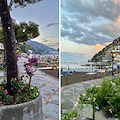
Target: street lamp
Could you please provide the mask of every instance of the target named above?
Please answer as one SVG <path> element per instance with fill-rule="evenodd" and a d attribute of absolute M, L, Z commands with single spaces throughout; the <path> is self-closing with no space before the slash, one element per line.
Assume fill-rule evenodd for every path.
<path fill-rule="evenodd" d="M 114 57 L 116 57 L 114 46 L 113 45 L 113 49 L 111 53 L 112 55 L 112 76 L 114 76 L 113 65 L 114 61 Z"/>

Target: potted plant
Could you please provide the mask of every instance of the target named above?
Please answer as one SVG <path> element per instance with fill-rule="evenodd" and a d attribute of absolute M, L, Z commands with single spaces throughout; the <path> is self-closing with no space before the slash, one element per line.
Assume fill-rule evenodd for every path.
<path fill-rule="evenodd" d="M 49 63 L 46 63 L 46 67 L 49 67 Z"/>
<path fill-rule="evenodd" d="M 57 65 L 55 64 L 53 64 L 52 67 L 53 70 L 56 70 L 57 69 Z"/>
<path fill-rule="evenodd" d="M 39 89 L 35 86 L 31 86 L 31 80 L 33 73 L 37 70 L 33 70 L 33 66 L 38 64 L 38 59 L 36 58 L 35 58 L 28 59 L 28 62 L 24 63 L 25 70 L 27 74 L 29 77 L 29 83 L 26 82 L 27 78 L 26 76 L 22 76 L 19 78 L 12 78 L 10 82 L 11 89 L 10 90 L 12 94 L 10 94 L 9 90 L 7 88 L 7 82 L 5 79 L 0 85 L 0 107 L 1 105 L 0 113 L 0 117 L 2 120 L 6 120 L 8 119 L 12 120 L 13 118 L 16 119 L 24 119 L 26 118 L 30 120 L 41 120 L 42 118 L 42 98 L 39 92 Z M 10 116 L 6 116 L 9 112 Z"/>

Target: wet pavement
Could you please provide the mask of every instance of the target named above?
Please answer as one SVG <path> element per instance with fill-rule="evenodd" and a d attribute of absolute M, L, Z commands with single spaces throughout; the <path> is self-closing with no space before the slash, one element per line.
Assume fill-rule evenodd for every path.
<path fill-rule="evenodd" d="M 30 83 L 34 86 L 37 86 L 39 89 L 42 96 L 43 108 L 43 120 L 58 120 L 59 118 L 59 81 L 58 79 L 51 76 L 39 70 L 37 70 L 32 77 L 32 82 Z M 20 59 L 19 57 L 18 66 L 19 76 L 24 75 L 25 73 L 24 67 L 23 65 L 25 61 L 26 63 L 27 59 L 22 57 Z"/>
<path fill-rule="evenodd" d="M 84 94 L 86 90 L 87 89 L 96 85 L 96 86 L 100 86 L 103 80 L 103 78 L 100 78 L 98 79 L 87 81 L 77 83 L 65 86 L 64 85 L 61 89 L 61 103 L 64 103 L 66 100 L 67 104 L 66 102 L 63 106 L 64 109 L 62 110 L 71 109 L 75 108 L 75 102 L 79 96 L 80 94 Z M 85 117 L 82 115 L 82 112 L 80 112 L 80 116 L 79 120 L 81 119 L 81 120 Z M 86 118 L 85 120 L 87 120 Z"/>

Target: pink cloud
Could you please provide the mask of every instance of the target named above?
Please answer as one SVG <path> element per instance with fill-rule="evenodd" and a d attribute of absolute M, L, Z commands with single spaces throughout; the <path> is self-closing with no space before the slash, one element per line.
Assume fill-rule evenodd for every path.
<path fill-rule="evenodd" d="M 106 46 L 99 44 L 97 44 L 93 46 L 89 46 L 92 47 L 94 49 L 98 50 L 96 51 L 100 51 Z"/>

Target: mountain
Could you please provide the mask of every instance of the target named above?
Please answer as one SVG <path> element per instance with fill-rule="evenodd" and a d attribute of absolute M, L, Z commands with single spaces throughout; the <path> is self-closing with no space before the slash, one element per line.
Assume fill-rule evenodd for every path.
<path fill-rule="evenodd" d="M 112 50 L 114 46 L 115 49 L 116 46 L 120 46 L 120 37 L 116 39 L 110 44 L 105 47 L 100 51 L 98 53 L 94 55 L 90 61 L 95 62 L 102 62 L 104 60 L 110 60 L 110 62 L 112 58 L 110 53 Z"/>
<path fill-rule="evenodd" d="M 34 54 L 42 54 L 40 55 L 47 54 L 51 54 L 52 53 L 57 54 L 57 50 L 49 47 L 41 43 L 40 43 L 33 41 L 29 40 L 26 42 L 27 46 L 28 44 L 31 50 L 32 50 Z"/>

